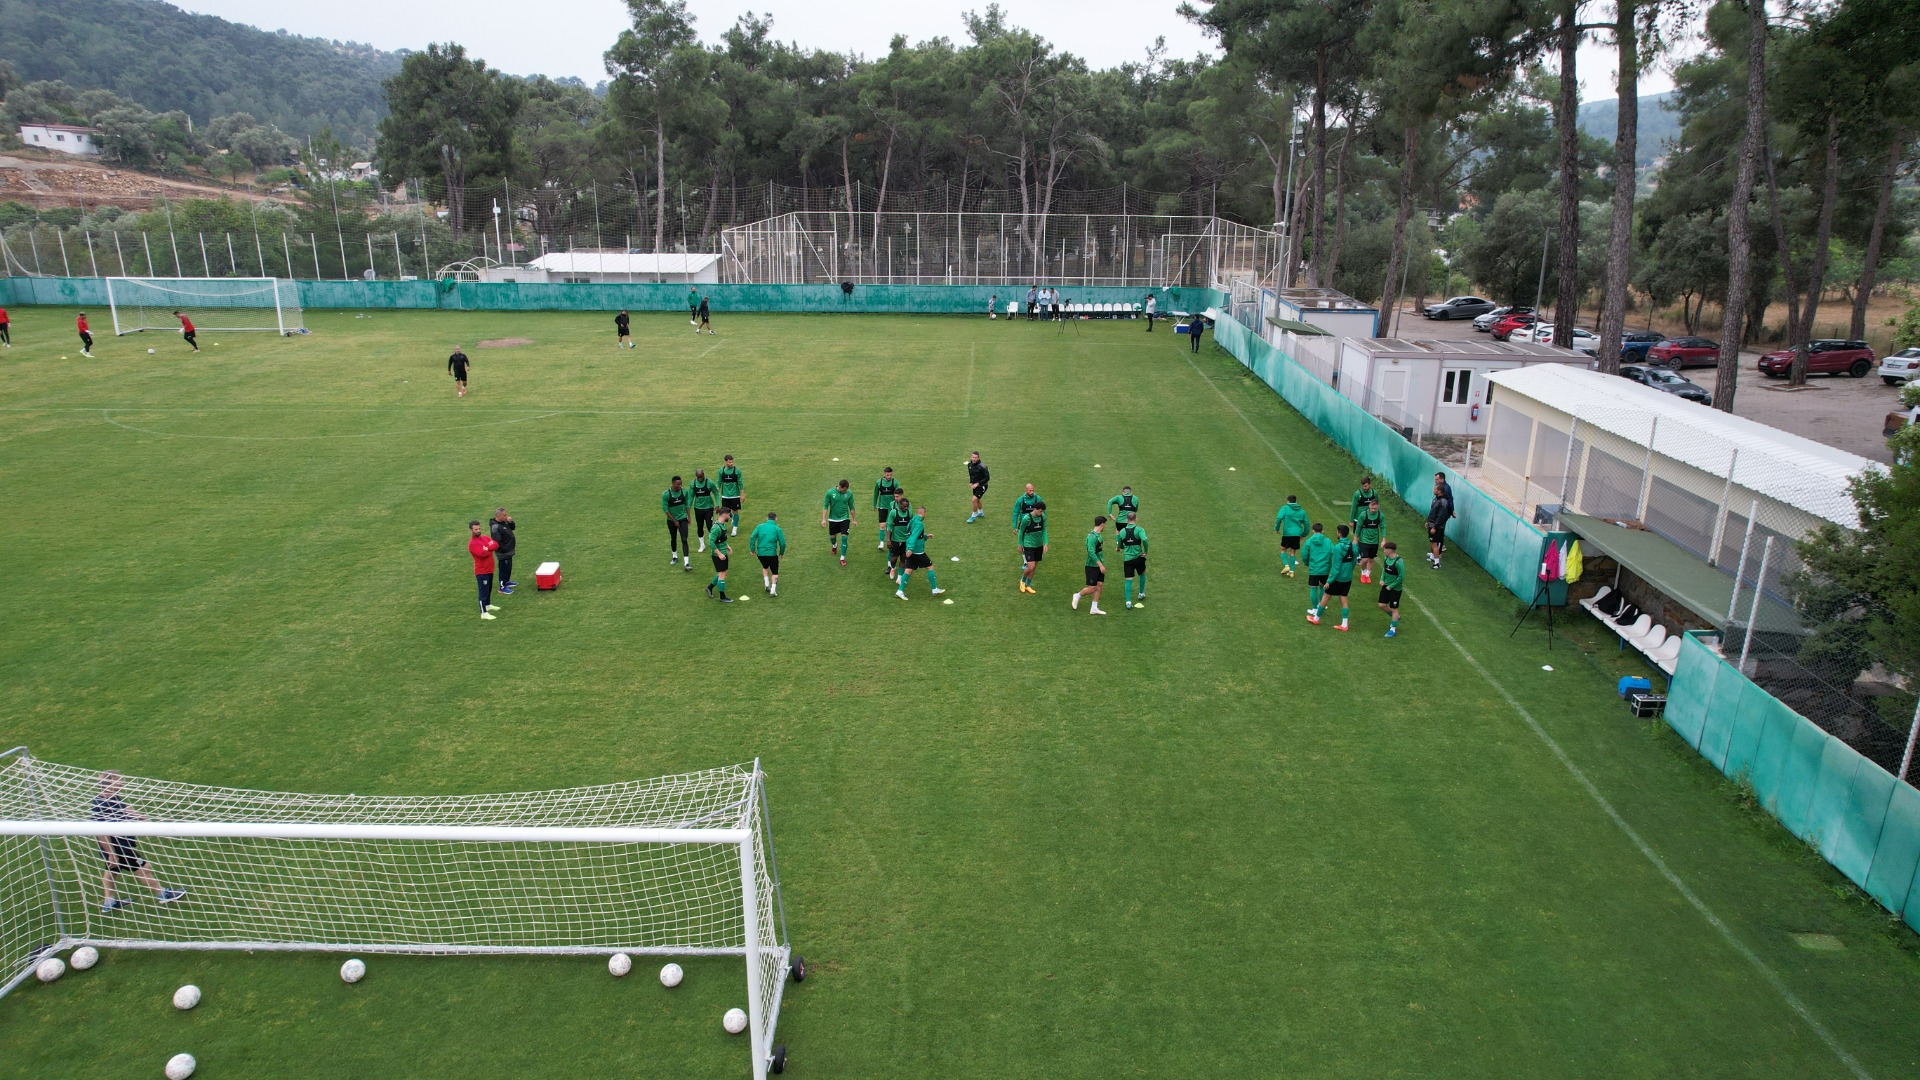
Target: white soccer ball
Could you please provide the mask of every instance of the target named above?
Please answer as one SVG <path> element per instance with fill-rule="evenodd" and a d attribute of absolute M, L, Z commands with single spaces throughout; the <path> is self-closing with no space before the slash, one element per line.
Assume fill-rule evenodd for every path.
<path fill-rule="evenodd" d="M 630 973 L 632 966 L 631 958 L 626 953 L 615 953 L 609 957 L 607 966 L 610 974 L 615 977 L 623 977 Z"/>
<path fill-rule="evenodd" d="M 153 348 L 149 348 L 146 352 L 150 355 L 155 355 L 157 350 Z"/>
<path fill-rule="evenodd" d="M 41 961 L 35 969 L 36 976 L 42 983 L 50 983 L 62 977 L 66 970 L 66 963 L 57 957 L 50 957 Z"/>
<path fill-rule="evenodd" d="M 662 967 L 659 977 L 662 985 L 669 988 L 676 987 L 683 981 L 684 973 L 681 967 L 676 963 L 668 963 Z"/>
<path fill-rule="evenodd" d="M 340 976 L 344 982 L 351 984 L 359 981 L 365 976 L 366 966 L 364 962 L 356 957 L 345 962 L 340 969 Z"/>
<path fill-rule="evenodd" d="M 194 1008 L 201 1001 L 201 991 L 196 985 L 188 984 L 180 987 L 173 996 L 173 1004 L 176 1009 L 185 1011 Z"/>
<path fill-rule="evenodd" d="M 729 1034 L 740 1034 L 746 1029 L 748 1022 L 747 1014 L 739 1008 L 730 1008 L 723 1017 L 723 1026 Z"/>
<path fill-rule="evenodd" d="M 193 1075 L 197 1067 L 197 1061 L 192 1055 L 185 1053 L 179 1053 L 169 1059 L 165 1067 L 165 1074 L 168 1080 L 184 1080 Z"/>
<path fill-rule="evenodd" d="M 83 946 L 72 953 L 69 963 L 73 970 L 86 970 L 91 968 L 99 962 L 99 952 L 92 946 Z"/>

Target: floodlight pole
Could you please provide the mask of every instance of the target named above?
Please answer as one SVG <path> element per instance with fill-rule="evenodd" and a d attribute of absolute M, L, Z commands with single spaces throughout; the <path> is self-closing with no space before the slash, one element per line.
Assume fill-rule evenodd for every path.
<path fill-rule="evenodd" d="M 1543 230 L 1543 242 L 1539 276 L 1537 281 L 1535 302 L 1536 322 L 1538 319 L 1538 311 L 1544 295 L 1544 279 L 1547 262 L 1548 249 L 1552 235 L 1552 229 Z"/>

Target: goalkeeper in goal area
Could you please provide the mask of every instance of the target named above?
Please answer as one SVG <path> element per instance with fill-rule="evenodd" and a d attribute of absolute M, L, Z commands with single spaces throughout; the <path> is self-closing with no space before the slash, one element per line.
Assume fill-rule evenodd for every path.
<path fill-rule="evenodd" d="M 184 341 L 196 352 L 200 351 L 197 344 L 195 327 L 190 318 L 176 310 L 171 313 L 181 324 Z"/>
<path fill-rule="evenodd" d="M 168 904 L 183 899 L 186 889 L 170 889 L 162 886 L 153 871 L 140 855 L 136 841 L 130 837 L 101 836 L 97 838 L 106 865 L 103 875 L 103 912 L 112 912 L 132 902 L 115 898 L 116 875 L 131 873 L 140 883 L 153 891 L 159 903 Z M 105 822 L 143 820 L 143 816 L 130 809 L 119 795 L 124 782 L 120 772 L 108 771 L 100 775 L 98 793 L 91 803 L 90 820 Z"/>

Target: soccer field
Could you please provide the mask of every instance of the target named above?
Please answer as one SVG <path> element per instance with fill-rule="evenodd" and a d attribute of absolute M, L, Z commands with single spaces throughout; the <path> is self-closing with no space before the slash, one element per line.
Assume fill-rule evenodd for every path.
<path fill-rule="evenodd" d="M 1167 325 L 719 314 L 708 337 L 674 314 L 635 316 L 636 350 L 615 349 L 611 316 L 309 311 L 304 339 L 204 332 L 198 356 L 168 333 L 103 340 L 81 360 L 69 310 L 14 309 L 14 348 L 0 357 L 0 451 L 11 573 L 0 633 L 0 741 L 53 761 L 188 782 L 295 791 L 448 794 L 597 784 L 762 759 L 791 939 L 812 970 L 786 997 L 778 1031 L 800 1076 L 1903 1077 L 1920 1071 L 1920 954 L 1911 935 L 1758 811 L 1661 724 L 1627 717 L 1611 681 L 1636 666 L 1515 624 L 1516 601 L 1462 557 L 1429 571 L 1416 516 L 1390 498 L 1386 534 L 1405 548 L 1409 586 L 1400 636 L 1387 641 L 1373 586 L 1354 585 L 1353 632 L 1306 624 L 1306 579 L 1280 577 L 1272 516 L 1289 492 L 1330 527 L 1343 519 L 1357 467 L 1209 341 L 1196 357 Z M 183 1050 L 210 1076 L 746 1076 L 748 1050 L 718 1019 L 746 996 L 738 962 L 694 960 L 682 988 L 663 990 L 647 961 L 616 982 L 598 958 L 371 957 L 365 982 L 343 986 L 336 956 L 117 952 L 94 969 L 0 999 L 0 1077 L 152 1075 Z M 708 567 L 670 569 L 658 498 L 670 475 L 715 470 L 729 452 L 744 470 L 747 526 L 776 510 L 792 543 L 774 599 L 736 537 L 734 605 L 707 600 Z M 1116 554 L 1102 619 L 1071 609 L 1086 528 L 1123 484 L 1133 485 L 1152 546 L 1148 607 L 1123 610 Z M 885 464 L 928 511 L 931 554 L 951 607 L 915 579 L 903 603 L 883 577 L 868 493 Z M 519 520 L 518 590 L 493 623 L 477 619 L 465 525 L 501 504 Z M 1028 596 L 1018 592 L 1010 503 L 1027 481 L 1049 502 L 1052 548 Z M 826 553 L 820 497 L 839 478 L 852 480 L 859 523 L 845 569 Z M 987 516 L 966 525 L 965 455 L 978 448 L 993 473 Z M 456 400 L 444 357 L 457 342 L 473 356 L 472 394 Z M 536 593 L 534 564 L 562 560 L 563 588 Z M 206 992 L 191 1014 L 168 1004 L 185 981 Z"/>

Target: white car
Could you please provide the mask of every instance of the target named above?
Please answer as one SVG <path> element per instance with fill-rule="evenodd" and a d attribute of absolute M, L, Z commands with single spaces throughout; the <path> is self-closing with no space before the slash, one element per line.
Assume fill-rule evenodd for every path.
<path fill-rule="evenodd" d="M 1555 329 L 1553 324 L 1538 324 L 1531 327 L 1522 328 L 1513 332 L 1509 340 L 1515 342 L 1524 342 L 1546 344 L 1552 344 Z M 1598 334 L 1584 328 L 1576 327 L 1572 330 L 1571 348 L 1590 355 L 1597 355 L 1599 340 Z"/>
<path fill-rule="evenodd" d="M 1515 312 L 1526 313 L 1531 312 L 1532 308 L 1524 307 L 1502 306 L 1475 318 L 1472 322 L 1472 327 L 1475 331 L 1485 333 L 1490 332 L 1494 322 L 1506 315 Z"/>
<path fill-rule="evenodd" d="M 1891 354 L 1884 358 L 1878 369 L 1878 373 L 1886 384 L 1892 386 L 1902 385 L 1920 376 L 1920 347 L 1910 347 L 1899 352 Z"/>

